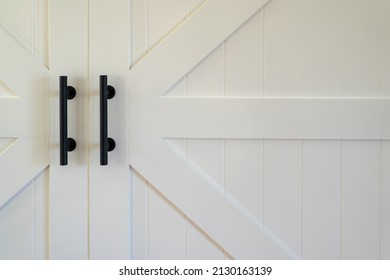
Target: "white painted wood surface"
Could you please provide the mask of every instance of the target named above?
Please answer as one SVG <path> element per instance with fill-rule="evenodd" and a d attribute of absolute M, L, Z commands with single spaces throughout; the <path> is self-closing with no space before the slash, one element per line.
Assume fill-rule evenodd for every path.
<path fill-rule="evenodd" d="M 381 209 L 381 233 L 380 231 L 381 239 L 381 246 L 380 250 L 382 259 L 390 259 L 390 141 L 382 141 L 381 144 L 381 203 L 380 201 Z"/>
<path fill-rule="evenodd" d="M 343 41 L 342 41 L 343 85 L 343 96 L 351 96 L 376 97 L 380 96 L 381 62 L 381 2 L 387 1 L 375 0 L 346 0 L 342 2 L 342 35 Z"/>
<path fill-rule="evenodd" d="M 389 128 L 389 6 L 388 1 L 348 0 L 247 0 L 243 1 L 201 0 L 134 0 L 108 4 L 102 1 L 56 1 L 48 5 L 48 0 L 20 1 L 0 0 L 0 56 L 2 63 L 0 67 L 0 170 L 8 170 L 0 175 L 0 245 L 13 253 L 0 255 L 0 258 L 53 258 L 218 259 L 242 258 L 369 259 L 390 258 L 389 249 Z M 99 74 L 108 74 L 110 83 L 117 88 L 117 97 L 109 102 L 110 136 L 117 140 L 117 149 L 110 153 L 110 166 L 103 168 L 98 165 L 98 78 Z M 76 138 L 78 146 L 75 152 L 69 153 L 71 166 L 58 167 L 58 75 L 69 75 L 69 83 L 77 88 L 78 96 L 69 103 L 69 136 Z M 10 230 L 21 221 L 26 221 L 21 232 L 13 236 Z M 20 176 L 10 176 L 15 169 L 23 170 Z M 101 32 L 111 39 L 100 42 Z"/>
<path fill-rule="evenodd" d="M 263 66 L 264 65 L 263 48 L 264 36 L 263 32 L 264 28 L 264 10 L 260 10 L 248 20 L 248 22 L 243 25 L 228 38 L 225 43 L 225 56 L 224 69 L 225 73 L 224 78 L 224 92 L 226 97 L 259 97 L 263 96 L 264 71 Z"/>
<path fill-rule="evenodd" d="M 49 110 L 48 108 L 49 102 L 47 98 L 14 98 L 2 98 L 0 105 L 0 137 L 31 138 L 49 138 Z"/>
<path fill-rule="evenodd" d="M 44 2 L 36 1 L 38 6 L 34 7 L 35 1 L 0 1 L 0 122 L 0 249 L 0 259 L 48 259 L 48 238 L 47 234 L 48 224 L 48 183 L 46 179 L 48 174 L 49 152 L 49 72 L 42 58 L 46 56 L 47 51 L 44 47 L 48 41 L 44 40 L 47 16 L 40 12 Z"/>
<path fill-rule="evenodd" d="M 47 146 L 48 148 L 48 141 L 40 139 L 29 139 L 19 138 L 12 143 L 7 149 L 0 154 L 0 167 L 2 171 L 0 194 L 0 207 L 5 203 L 23 188 L 33 178 L 48 165 L 49 156 Z M 15 176 L 15 170 L 18 170 L 18 176 Z"/>
<path fill-rule="evenodd" d="M 270 229 L 273 233 L 286 243 L 289 248 L 299 256 L 301 256 L 301 247 L 302 242 L 301 238 L 302 218 L 301 214 L 302 200 L 302 141 L 296 140 L 289 141 L 264 141 L 264 225 Z"/>
<path fill-rule="evenodd" d="M 129 107 L 129 137 L 139 137 L 186 138 L 273 139 L 390 139 L 390 133 L 388 120 L 390 119 L 390 99 L 315 99 L 301 98 L 291 99 L 287 98 L 271 99 L 189 98 L 162 98 L 150 99 L 130 98 Z"/>
<path fill-rule="evenodd" d="M 263 183 L 264 173 L 263 175 L 264 167 L 263 155 L 264 149 L 264 142 L 259 140 L 226 140 L 224 148 L 224 158 L 223 162 L 224 168 L 224 190 L 226 195 L 231 197 L 234 199 L 254 215 L 259 222 L 263 222 L 264 212 L 264 187 Z"/>
<path fill-rule="evenodd" d="M 302 0 L 292 0 L 288 1 L 272 1 L 265 6 L 264 23 L 264 96 L 278 97 L 301 96 L 302 94 L 302 29 Z"/>
<path fill-rule="evenodd" d="M 361 189 L 367 193 L 365 181 L 372 179 L 374 190 L 379 187 L 375 182 L 386 180 L 383 170 L 387 165 L 383 150 L 381 158 L 363 153 L 369 144 L 389 139 L 387 74 L 388 10 L 387 2 L 379 1 L 304 0 L 288 1 L 275 0 L 267 3 L 263 9 L 257 10 L 241 25 L 200 57 L 184 48 L 168 45 L 174 40 L 179 47 L 181 31 L 194 22 L 186 21 L 180 7 L 164 13 L 177 16 L 176 31 L 166 28 L 165 37 L 159 44 L 144 42 L 144 50 L 137 42 L 137 51 L 145 56 L 134 63 L 129 75 L 129 131 L 130 143 L 154 142 L 150 138 L 168 138 L 171 151 L 186 166 L 207 183 L 209 189 L 215 189 L 234 208 L 238 209 L 254 223 L 264 222 L 265 228 L 291 257 L 311 259 L 366 258 L 380 258 L 379 248 L 384 259 L 387 225 L 383 217 L 387 202 L 386 189 L 382 184 L 382 194 L 368 193 L 370 212 L 358 208 L 359 201 L 354 184 L 358 182 Z M 160 174 L 160 179 L 153 175 L 152 144 L 141 157 L 130 144 L 130 164 L 145 177 L 146 190 L 152 184 L 190 219 L 194 216 L 182 203 L 185 199 L 166 190 L 181 189 L 186 182 L 167 187 L 168 176 Z M 200 222 L 201 215 L 194 222 L 232 256 L 246 258 L 222 243 L 215 232 Z M 148 28 L 139 28 L 137 37 L 148 38 Z M 357 253 L 359 241 L 370 244 Z M 366 226 L 359 226 L 356 222 L 357 217 L 362 217 Z M 143 19 L 149 15 L 146 4 L 143 8 Z M 368 155 L 371 167 L 362 164 Z M 373 197 L 383 200 L 374 207 Z M 219 25 L 210 19 L 209 29 Z M 203 13 L 193 13 L 192 21 Z M 345 149 L 352 144 L 354 153 Z M 382 219 L 378 213 L 374 209 L 382 209 Z M 164 54 L 159 62 L 156 54 Z M 358 226 L 361 234 L 353 234 Z M 135 162 L 143 162 L 140 169 Z M 374 236 L 381 230 L 382 237 Z M 165 19 L 159 18 L 161 26 Z M 147 241 L 143 246 L 152 246 Z"/>
<path fill-rule="evenodd" d="M 381 96 L 390 96 L 390 80 L 386 77 L 389 77 L 390 73 L 390 1 L 381 1 Z"/>
<path fill-rule="evenodd" d="M 238 258 L 288 258 L 296 256 L 279 240 L 271 233 L 262 227 L 260 223 L 254 222 L 254 218 L 241 208 L 226 198 L 218 191 L 210 186 L 208 180 L 197 173 L 190 164 L 183 163 L 181 157 L 174 154 L 170 148 L 159 139 L 131 139 L 129 145 L 129 158 L 131 166 L 136 166 L 138 171 L 154 186 L 158 186 L 158 190 L 179 209 L 188 215 L 194 223 L 200 227 L 223 248 Z M 243 242 L 243 240 L 251 240 L 251 242 Z"/>
<path fill-rule="evenodd" d="M 15 199 L 0 207 L 0 242 L 1 246 L 0 255 L 0 259 L 34 259 L 34 182 L 32 181 L 27 184 L 20 192 Z"/>
<path fill-rule="evenodd" d="M 341 224 L 341 259 L 380 259 L 380 253 L 380 175 L 380 141 L 344 141 L 342 147 L 342 168 L 343 172 L 342 176 L 341 209 L 342 217 Z"/>
<path fill-rule="evenodd" d="M 225 1 L 221 0 L 208 1 L 208 2 L 173 33 L 167 38 L 156 48 L 143 58 L 138 64 L 134 66 L 129 74 L 129 90 L 131 95 L 153 96 L 155 97 L 165 92 L 181 78 L 185 75 L 214 49 L 229 35 L 267 2 L 266 0 L 256 0 L 234 1 L 229 5 L 225 5 Z M 152 76 L 154 82 L 150 83 L 143 77 Z M 180 64 L 173 63 L 171 62 L 177 59 L 181 60 Z M 213 28 L 210 28 L 210 24 L 213 24 Z"/>
<path fill-rule="evenodd" d="M 314 97 L 337 97 L 341 96 L 342 82 L 342 13 L 342 1 L 338 0 L 331 0 L 327 1 L 319 0 L 303 0 L 303 51 L 303 95 Z"/>
<path fill-rule="evenodd" d="M 310 140 L 303 142 L 302 161 L 302 254 L 302 259 L 340 259 L 341 211 L 341 141 L 314 141 Z"/>
<path fill-rule="evenodd" d="M 87 259 L 89 254 L 88 229 L 88 162 L 87 153 L 89 148 L 87 115 L 88 109 L 88 83 L 87 79 L 88 67 L 88 1 L 73 0 L 50 2 L 50 92 L 51 99 L 50 108 L 50 143 L 51 147 L 50 162 L 50 259 Z M 62 74 L 68 76 L 68 84 L 76 89 L 76 97 L 68 102 L 68 137 L 74 138 L 77 143 L 76 149 L 68 154 L 69 162 L 68 166 L 59 166 L 59 159 L 59 78 Z M 72 15 L 72 20 L 69 20 L 69 15 Z"/>
<path fill-rule="evenodd" d="M 105 0 L 89 2 L 89 16 L 88 71 L 89 79 L 88 83 L 89 105 L 88 125 L 89 131 L 88 141 L 89 149 L 88 171 L 89 221 L 89 259 L 128 259 L 130 255 L 130 190 L 129 173 L 127 157 L 127 131 L 122 128 L 127 126 L 126 119 L 127 112 L 126 75 L 129 65 L 128 39 L 129 29 L 128 19 L 129 15 L 129 2 L 120 0 L 111 1 L 109 6 Z M 108 135 L 116 141 L 116 148 L 109 153 L 107 166 L 100 166 L 100 124 L 99 91 L 99 75 L 108 75 L 108 83 L 116 89 L 116 96 L 108 101 Z M 106 14 L 115 15 L 115 17 L 107 17 Z"/>

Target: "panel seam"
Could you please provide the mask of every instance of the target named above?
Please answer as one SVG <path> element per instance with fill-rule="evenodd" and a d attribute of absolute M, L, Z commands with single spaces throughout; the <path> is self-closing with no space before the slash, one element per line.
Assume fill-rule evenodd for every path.
<path fill-rule="evenodd" d="M 90 155 L 90 150 L 91 149 L 87 148 L 87 160 L 88 164 L 87 171 L 87 195 L 88 219 L 87 223 L 88 227 L 87 232 L 88 236 L 87 247 L 87 258 L 91 260 L 91 188 L 91 178 L 90 180 L 91 173 L 90 164 L 91 166 Z M 90 71 L 90 1 L 88 0 L 87 3 L 87 53 L 88 51 L 87 58 L 87 81 L 86 85 L 87 93 L 87 115 L 89 119 L 90 113 L 90 97 L 89 93 L 90 85 L 89 87 Z M 88 120 L 86 124 L 88 132 L 86 136 L 87 143 L 90 143 L 90 130 L 91 128 Z"/>

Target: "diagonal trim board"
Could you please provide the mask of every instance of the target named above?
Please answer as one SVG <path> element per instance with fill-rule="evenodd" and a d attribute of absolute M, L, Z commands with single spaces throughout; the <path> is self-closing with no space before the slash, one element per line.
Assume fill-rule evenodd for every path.
<path fill-rule="evenodd" d="M 37 138 L 31 139 L 19 138 L 10 146 L 0 154 L 0 168 L 1 172 L 0 183 L 0 207 L 1 207 L 27 184 L 34 177 L 49 164 L 49 140 L 46 138 Z"/>
<path fill-rule="evenodd" d="M 151 51 L 138 63 L 130 70 L 128 78 L 130 95 L 141 95 L 144 97 L 159 97 L 166 92 L 181 78 L 185 75 L 202 60 L 214 49 L 237 29 L 256 12 L 266 4 L 269 0 L 237 0 L 233 1 L 219 0 L 209 0 L 204 6 Z"/>
<path fill-rule="evenodd" d="M 36 57 L 7 33 L 4 29 L 0 27 L 0 59 L 1 63 L 0 72 L 0 78 L 3 84 L 4 84 L 13 91 L 11 92 L 21 97 L 36 98 L 48 97 L 49 89 L 49 71 L 37 57 Z"/>
<path fill-rule="evenodd" d="M 284 244 L 269 232 L 254 221 L 245 212 L 240 210 L 229 201 L 218 191 L 210 187 L 207 181 L 202 178 L 178 156 L 160 139 L 131 139 L 129 145 L 129 160 L 131 165 L 183 212 L 235 258 L 242 259 L 283 259 L 298 258 L 289 247 Z"/>
<path fill-rule="evenodd" d="M 326 139 L 349 140 L 353 139 L 366 140 L 390 140 L 390 99 L 383 98 L 377 99 L 307 99 L 303 98 L 291 99 L 286 98 L 278 99 L 239 99 L 205 98 L 158 98 L 152 99 L 132 98 L 129 107 L 129 136 L 137 138 L 193 138 L 236 139 Z"/>
<path fill-rule="evenodd" d="M 49 120 L 48 116 L 49 104 L 49 100 L 44 98 L 0 98 L 0 137 L 14 138 L 25 137 L 40 137 L 42 138 L 49 137 Z"/>

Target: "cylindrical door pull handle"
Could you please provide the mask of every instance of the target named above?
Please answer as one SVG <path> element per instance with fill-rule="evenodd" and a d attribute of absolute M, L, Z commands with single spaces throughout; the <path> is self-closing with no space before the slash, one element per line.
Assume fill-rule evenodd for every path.
<path fill-rule="evenodd" d="M 76 141 L 72 138 L 68 138 L 68 122 L 67 101 L 73 99 L 76 95 L 76 90 L 71 86 L 67 86 L 67 76 L 60 76 L 60 90 L 59 88 L 60 96 L 60 165 L 68 165 L 68 152 L 75 150 L 76 146 Z"/>
<path fill-rule="evenodd" d="M 107 75 L 101 75 L 100 78 L 100 165 L 108 165 L 108 152 L 113 151 L 116 145 L 114 139 L 108 137 L 108 99 L 115 97 L 115 88 L 107 84 Z"/>

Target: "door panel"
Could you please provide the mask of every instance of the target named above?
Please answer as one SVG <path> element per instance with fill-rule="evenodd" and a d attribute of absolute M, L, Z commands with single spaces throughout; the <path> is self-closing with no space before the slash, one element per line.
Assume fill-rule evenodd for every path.
<path fill-rule="evenodd" d="M 49 251 L 48 224 L 49 219 L 48 204 L 49 184 L 48 177 L 49 173 L 47 168 L 41 172 L 5 203 L 0 206 L 0 236 L 1 244 L 0 259 L 47 259 Z"/>
<path fill-rule="evenodd" d="M 127 82 L 125 74 L 129 67 L 129 48 L 128 50 L 130 28 L 129 21 L 129 2 L 120 0 L 116 1 L 111 1 L 109 5 L 104 0 L 89 2 L 89 55 L 88 60 L 89 90 L 89 171 L 89 233 L 90 259 L 129 259 L 130 253 L 130 191 L 127 155 L 127 130 L 123 128 L 127 126 L 126 118 L 127 112 L 127 96 L 126 92 Z M 115 149 L 109 153 L 107 166 L 100 166 L 100 148 L 99 75 L 108 75 L 108 84 L 115 88 L 115 97 L 108 101 L 108 136 L 114 139 L 116 143 Z"/>
<path fill-rule="evenodd" d="M 206 51 L 197 53 L 187 49 L 183 42 L 188 42 L 197 27 L 197 36 L 206 32 L 195 20 L 214 8 L 214 19 L 208 23 L 208 29 L 217 28 L 222 7 L 217 8 L 217 1 L 209 1 L 183 23 L 181 19 L 177 20 L 178 27 L 148 54 L 148 43 L 133 50 L 144 55 L 142 61 L 135 60 L 129 74 L 129 109 L 130 165 L 149 181 L 146 185 L 151 184 L 218 244 L 236 258 L 286 258 L 331 259 L 347 258 L 376 259 L 385 256 L 387 224 L 379 210 L 386 211 L 386 177 L 383 172 L 387 162 L 383 148 L 389 137 L 389 104 L 387 99 L 377 98 L 388 94 L 380 78 L 386 70 L 386 52 L 383 46 L 387 41 L 387 4 L 346 1 L 299 0 L 295 1 L 271 1 L 262 8 L 252 6 L 252 12 L 226 35 Z M 235 248 L 235 239 L 221 233 L 234 230 L 244 220 L 251 224 L 256 234 L 251 247 L 263 248 L 255 251 Z M 210 213 L 206 216 L 190 202 L 201 194 L 201 203 Z M 220 198 L 230 208 L 222 213 L 216 203 Z M 367 197 L 365 210 L 355 208 L 363 203 L 361 192 Z M 147 38 L 147 27 L 131 38 L 135 41 L 141 32 Z M 213 219 L 220 226 L 216 231 L 208 222 Z M 228 216 L 232 225 L 224 225 L 222 220 Z M 238 236 L 249 234 L 250 229 L 246 227 Z M 264 246 L 274 244 L 276 248 L 264 251 Z M 367 242 L 363 251 L 358 248 L 360 242 Z M 229 211 L 235 212 L 240 218 L 232 219 Z M 363 22 L 359 20 L 362 13 L 369 13 Z M 147 192 L 141 191 L 138 184 L 136 193 L 141 192 L 144 199 Z M 136 209 L 147 209 L 139 204 Z M 179 9 L 168 14 L 181 13 Z M 258 238 L 263 233 L 267 238 Z M 141 26 L 140 21 L 133 26 Z"/>
<path fill-rule="evenodd" d="M 0 220 L 0 259 L 44 259 L 48 257 L 47 251 L 48 183 L 46 179 L 48 174 L 49 156 L 49 72 L 41 58 L 47 56 L 44 46 L 47 44 L 44 24 L 47 18 L 38 7 L 34 6 L 34 1 L 5 1 L 0 1 L 0 58 L 1 62 L 0 73 Z M 36 55 L 39 48 L 40 58 Z"/>
<path fill-rule="evenodd" d="M 149 211 L 149 259 L 186 259 L 186 217 L 171 203 L 165 200 L 157 190 L 153 188 L 149 188 L 149 204 L 150 202 Z"/>
<path fill-rule="evenodd" d="M 342 2 L 342 10 L 343 14 L 342 23 L 343 48 L 342 49 L 343 77 L 342 92 L 343 96 L 356 97 L 356 96 L 369 97 L 376 97 L 380 96 L 381 88 L 381 18 L 381 0 L 370 1 L 364 0 L 348 0 Z"/>
<path fill-rule="evenodd" d="M 390 76 L 390 2 L 386 1 L 381 1 L 381 96 L 385 96 L 390 97 L 390 80 L 386 78 Z"/>
<path fill-rule="evenodd" d="M 0 259 L 34 259 L 34 188 L 34 180 L 25 186 L 16 196 L 7 203 L 1 207 L 0 222 L 0 237 L 2 241 L 0 255 Z"/>
<path fill-rule="evenodd" d="M 172 0 L 86 1 L 18 1 L 0 0 L 0 171 L 0 247 L 6 248 L 0 258 L 107 259 L 172 259 L 273 259 L 303 258 L 308 259 L 370 259 L 389 258 L 389 168 L 390 110 L 388 79 L 389 5 L 381 1 L 302 0 L 284 1 L 249 0 L 237 1 Z M 70 154 L 69 166 L 59 166 L 58 79 L 59 75 L 68 75 L 68 83 L 77 89 L 77 97 L 69 103 L 69 136 L 77 140 L 77 150 Z M 99 165 L 99 76 L 105 74 L 116 89 L 116 97 L 109 101 L 109 136 L 116 140 L 116 149 L 110 153 L 108 166 Z M 15 234 L 13 229 L 20 224 L 24 227 Z"/>
<path fill-rule="evenodd" d="M 225 48 L 224 75 L 224 93 L 226 97 L 239 98 L 251 98 L 262 97 L 264 92 L 263 89 L 264 84 L 263 80 L 264 76 L 264 59 L 263 55 L 264 51 L 264 9 L 262 9 L 252 17 L 228 38 L 224 44 Z M 247 73 L 244 75 L 241 73 Z"/>
<path fill-rule="evenodd" d="M 303 140 L 302 169 L 302 257 L 305 259 L 340 259 L 340 252 L 341 188 L 341 179 L 342 175 L 341 162 L 341 141 L 321 141 Z"/>
<path fill-rule="evenodd" d="M 36 27 L 33 20 L 35 15 L 34 6 L 35 1 L 25 0 L 18 1 L 2 0 L 0 3 L 0 22 L 1 26 L 14 36 L 15 36 L 20 43 L 30 50 L 33 50 L 34 46 L 33 38 L 34 30 Z"/>
<path fill-rule="evenodd" d="M 342 214 L 341 243 L 341 258 L 346 259 L 380 259 L 380 195 L 380 166 L 381 162 L 380 157 L 380 141 L 344 141 L 342 147 L 342 194 L 342 205 L 341 210 Z"/>
<path fill-rule="evenodd" d="M 51 259 L 87 259 L 89 255 L 88 228 L 89 216 L 88 189 L 88 151 L 89 147 L 88 126 L 88 14 L 88 0 L 73 0 L 71 1 L 55 1 L 50 3 L 50 95 L 51 99 L 50 108 L 50 144 L 51 148 L 50 159 L 50 253 Z M 59 77 L 63 75 L 68 76 L 68 85 L 76 88 L 76 97 L 68 102 L 68 137 L 74 138 L 77 143 L 76 149 L 68 154 L 69 162 L 68 166 L 59 166 Z"/>
<path fill-rule="evenodd" d="M 132 259 L 151 259 L 155 258 L 162 259 L 168 258 L 169 259 L 180 257 L 184 259 L 225 259 L 225 252 L 217 244 L 186 216 L 134 170 L 131 170 L 132 184 L 132 199 L 133 211 L 132 220 L 133 236 L 132 249 Z M 173 227 L 167 227 L 168 224 L 175 225 L 176 232 L 172 233 Z M 175 241 L 175 237 L 177 237 L 179 242 Z M 226 255 L 226 258 L 230 257 Z"/>
<path fill-rule="evenodd" d="M 381 144 L 381 205 L 381 239 L 381 246 L 380 250 L 382 259 L 390 259 L 390 197 L 390 141 L 382 141 Z"/>
<path fill-rule="evenodd" d="M 301 179 L 302 171 L 302 140 L 268 140 L 264 142 L 264 226 L 270 229 L 271 232 L 280 238 L 299 256 L 301 256 L 301 232 L 302 224 L 301 214 L 302 196 L 301 189 L 302 183 Z"/>
<path fill-rule="evenodd" d="M 338 0 L 322 1 L 324 0 L 304 0 L 303 9 L 303 34 L 303 95 L 313 97 L 337 97 L 341 96 L 342 84 L 342 37 L 342 1 Z"/>
<path fill-rule="evenodd" d="M 264 7 L 264 55 L 264 84 L 264 97 L 293 97 L 302 95 L 302 63 L 303 59 L 302 44 L 302 11 L 302 0 L 282 1 L 271 1 Z"/>

